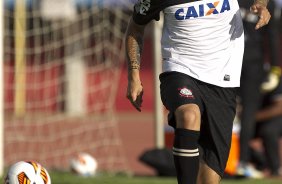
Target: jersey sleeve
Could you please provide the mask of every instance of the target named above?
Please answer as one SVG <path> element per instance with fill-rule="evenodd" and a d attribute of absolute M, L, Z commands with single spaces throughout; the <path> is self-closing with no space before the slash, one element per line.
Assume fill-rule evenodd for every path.
<path fill-rule="evenodd" d="M 162 9 L 162 7 L 158 0 L 138 0 L 138 2 L 134 5 L 133 18 L 133 19 L 135 23 L 140 25 L 144 25 L 148 23 L 152 20 L 156 20 L 158 21 L 160 17 L 160 12 Z"/>

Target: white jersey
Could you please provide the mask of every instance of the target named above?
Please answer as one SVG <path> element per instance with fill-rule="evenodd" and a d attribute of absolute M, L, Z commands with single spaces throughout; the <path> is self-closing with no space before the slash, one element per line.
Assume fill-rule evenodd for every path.
<path fill-rule="evenodd" d="M 223 87 L 238 87 L 240 83 L 241 68 L 244 48 L 244 43 L 243 26 L 237 0 L 204 0 L 191 2 L 175 4 L 163 8 L 164 18 L 162 41 L 163 72 L 175 71 L 184 73 L 194 78 L 207 83 Z M 133 19 L 138 23 L 137 16 Z M 140 11 L 140 5 L 136 12 Z M 147 5 L 147 10 L 151 7 Z M 147 0 L 147 3 L 152 1 Z M 142 13 L 144 14 L 145 7 Z"/>

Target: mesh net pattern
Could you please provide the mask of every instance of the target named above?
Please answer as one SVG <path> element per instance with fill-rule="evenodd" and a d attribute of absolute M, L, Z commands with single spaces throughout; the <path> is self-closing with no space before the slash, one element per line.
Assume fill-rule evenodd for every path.
<path fill-rule="evenodd" d="M 27 6 L 6 4 L 4 14 L 4 42 L 4 81 L 5 135 L 5 164 L 8 165 L 19 160 L 36 160 L 47 167 L 53 167 L 61 169 L 69 167 L 69 159 L 79 152 L 87 152 L 93 155 L 98 161 L 100 169 L 112 171 L 127 169 L 126 161 L 122 153 L 122 147 L 115 117 L 114 103 L 122 64 L 124 60 L 123 38 L 131 7 L 127 0 L 119 2 L 118 6 L 107 1 L 85 1 L 86 3 L 77 3 L 70 6 L 69 14 L 60 16 L 60 10 L 65 11 L 61 4 L 44 4 L 40 1 L 29 0 Z M 55 16 L 51 17 L 52 11 Z"/>

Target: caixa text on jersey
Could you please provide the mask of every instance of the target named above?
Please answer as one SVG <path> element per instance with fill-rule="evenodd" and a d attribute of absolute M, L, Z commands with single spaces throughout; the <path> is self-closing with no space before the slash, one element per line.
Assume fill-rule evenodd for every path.
<path fill-rule="evenodd" d="M 191 6 L 177 9 L 175 13 L 175 18 L 178 20 L 183 20 L 187 19 L 200 17 L 207 16 L 213 14 L 217 14 L 225 12 L 230 10 L 230 7 L 229 0 L 223 0 L 222 2 L 220 1 L 216 1 L 212 3 L 208 3 L 200 4 L 195 6 Z"/>

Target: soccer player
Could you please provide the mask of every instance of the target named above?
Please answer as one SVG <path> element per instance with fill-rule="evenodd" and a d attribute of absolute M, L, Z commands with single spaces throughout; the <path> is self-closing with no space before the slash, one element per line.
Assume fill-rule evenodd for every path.
<path fill-rule="evenodd" d="M 135 4 L 133 15 L 128 24 L 125 42 L 128 65 L 128 75 L 127 98 L 137 110 L 141 111 L 143 89 L 140 77 L 140 58 L 142 51 L 144 29 L 151 20 L 158 20 L 162 11 L 164 15 L 162 42 L 163 71 L 160 75 L 161 87 L 161 96 L 164 106 L 169 110 L 168 121 L 171 126 L 175 128 L 173 151 L 178 183 L 183 184 L 219 183 L 224 171 L 229 152 L 232 132 L 232 125 L 235 114 L 236 100 L 236 89 L 239 85 L 244 45 L 243 27 L 237 0 L 202 0 L 198 1 L 178 0 L 140 0 Z M 270 15 L 267 9 L 267 0 L 256 0 L 250 8 L 260 17 L 254 29 L 258 29 L 268 23 Z"/>

